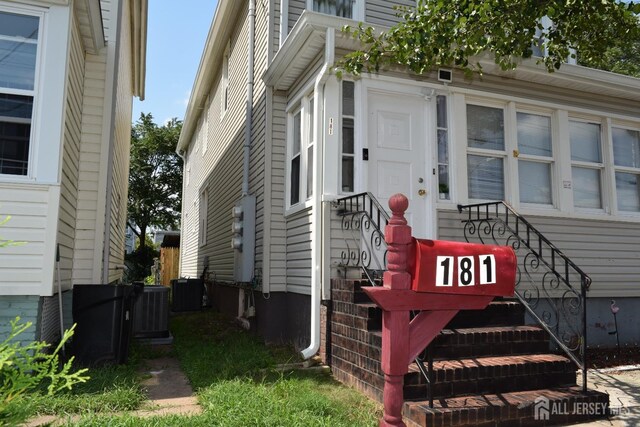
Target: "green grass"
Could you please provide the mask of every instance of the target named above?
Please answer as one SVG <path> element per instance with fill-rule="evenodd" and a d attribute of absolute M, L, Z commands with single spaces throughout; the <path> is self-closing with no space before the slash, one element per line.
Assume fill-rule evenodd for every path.
<path fill-rule="evenodd" d="M 240 427 L 251 426 L 375 426 L 381 415 L 380 405 L 335 381 L 329 374 L 299 370 L 279 372 L 274 369 L 276 365 L 301 361 L 300 356 L 292 348 L 284 346 L 266 346 L 250 333 L 240 329 L 230 320 L 211 311 L 176 316 L 171 321 L 171 329 L 174 336 L 172 355 L 178 358 L 184 371 L 194 388 L 204 412 L 193 416 L 176 415 L 139 418 L 127 413 L 115 415 L 111 412 L 138 409 L 145 400 L 136 371 L 144 359 L 167 355 L 151 348 L 137 348 L 128 365 L 91 370 L 91 381 L 75 388 L 72 392 L 53 397 L 34 395 L 27 406 L 30 414 L 82 415 L 66 422 L 70 426 L 132 426 L 167 427 L 175 425 Z"/>

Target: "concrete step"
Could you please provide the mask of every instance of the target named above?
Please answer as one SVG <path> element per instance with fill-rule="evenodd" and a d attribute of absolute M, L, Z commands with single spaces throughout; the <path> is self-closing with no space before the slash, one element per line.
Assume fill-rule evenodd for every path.
<path fill-rule="evenodd" d="M 518 355 L 434 361 L 434 372 L 433 397 L 448 397 L 471 394 L 498 393 L 564 386 L 572 386 L 576 384 L 576 366 L 571 360 L 564 356 L 553 354 L 536 354 L 532 355 Z M 427 397 L 427 383 L 415 364 L 411 364 L 409 372 L 405 377 L 404 395 L 406 399 Z"/>
<path fill-rule="evenodd" d="M 480 394 L 434 400 L 434 408 L 430 408 L 427 401 L 406 401 L 403 408 L 404 420 L 409 427 L 444 426 L 506 427 L 519 426 L 538 426 L 565 425 L 605 417 L 610 397 L 604 393 L 593 391 L 583 392 L 581 387 L 574 386 L 502 393 Z M 548 419 L 542 419 L 548 413 Z"/>

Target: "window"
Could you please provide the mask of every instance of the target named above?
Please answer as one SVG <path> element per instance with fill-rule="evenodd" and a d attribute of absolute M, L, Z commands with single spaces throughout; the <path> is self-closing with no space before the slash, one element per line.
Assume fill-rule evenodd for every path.
<path fill-rule="evenodd" d="M 356 0 L 313 0 L 313 11 L 341 17 L 353 19 L 356 14 L 355 12 Z"/>
<path fill-rule="evenodd" d="M 294 205 L 300 202 L 300 192 L 301 170 L 300 166 L 301 160 L 301 147 L 302 137 L 301 118 L 302 112 L 300 110 L 295 113 L 293 118 L 292 139 L 293 143 L 292 145 L 290 167 L 290 205 Z"/>
<path fill-rule="evenodd" d="M 314 128 L 315 124 L 314 113 L 313 95 L 309 95 L 302 98 L 300 102 L 289 115 L 288 132 L 289 136 L 288 153 L 288 192 L 287 202 L 289 207 L 296 205 L 305 200 L 309 199 L 313 194 L 314 150 L 315 145 L 314 136 Z"/>
<path fill-rule="evenodd" d="M 307 177 L 306 184 L 306 194 L 309 199 L 313 194 L 313 183 L 314 161 L 314 100 L 313 98 L 308 101 L 308 120 L 307 133 L 308 137 L 307 152 L 307 166 L 306 173 Z"/>
<path fill-rule="evenodd" d="M 199 243 L 201 247 L 207 243 L 207 226 L 208 204 L 208 189 L 203 189 L 200 195 L 199 212 Z"/>
<path fill-rule="evenodd" d="M 38 44 L 40 31 L 40 17 L 0 11 L 0 174 L 26 176 L 29 172 L 29 156 L 31 144 L 31 132 L 34 98 L 36 94 L 36 69 Z"/>
<path fill-rule="evenodd" d="M 571 153 L 571 162 L 573 186 L 574 205 L 579 208 L 602 209 L 602 171 L 604 167 L 602 159 L 601 138 L 601 128 L 599 124 L 570 120 L 569 126 Z"/>
<path fill-rule="evenodd" d="M 505 156 L 504 109 L 477 105 L 467 104 L 467 161 L 468 189 L 469 199 L 503 200 L 505 195 L 504 186 L 504 160 Z"/>
<path fill-rule="evenodd" d="M 437 138 L 438 166 L 438 178 L 439 200 L 450 200 L 449 165 L 449 150 L 448 146 L 449 142 L 448 130 L 447 107 L 447 97 L 439 94 L 436 98 L 436 116 Z"/>
<path fill-rule="evenodd" d="M 355 86 L 354 82 L 348 81 L 343 81 L 342 86 L 342 131 L 341 135 L 342 139 L 341 150 L 341 187 L 343 192 L 354 192 L 354 181 L 355 145 L 354 130 L 355 108 Z"/>
<path fill-rule="evenodd" d="M 639 190 L 640 178 L 640 131 L 615 127 L 612 127 L 612 136 L 615 173 L 615 180 L 618 210 L 625 212 L 640 212 L 640 194 Z"/>
<path fill-rule="evenodd" d="M 229 66 L 230 48 L 229 44 L 226 49 L 223 57 L 222 70 L 222 76 L 221 87 L 222 91 L 221 100 L 221 114 L 224 115 L 228 108 L 229 104 Z"/>
<path fill-rule="evenodd" d="M 553 161 L 551 127 L 551 117 L 523 112 L 517 112 L 517 147 L 520 202 L 527 203 L 549 205 L 553 204 L 552 191 L 552 165 Z"/>

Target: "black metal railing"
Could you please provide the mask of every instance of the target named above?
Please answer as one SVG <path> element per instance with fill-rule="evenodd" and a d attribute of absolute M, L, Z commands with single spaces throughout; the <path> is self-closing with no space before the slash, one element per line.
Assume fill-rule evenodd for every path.
<path fill-rule="evenodd" d="M 382 273 L 387 269 L 386 265 L 387 247 L 384 237 L 384 228 L 388 223 L 390 216 L 377 200 L 371 193 L 366 192 L 341 198 L 333 203 L 341 222 L 341 229 L 344 242 L 344 246 L 341 252 L 340 267 L 344 268 L 355 267 L 360 268 L 372 286 L 379 286 Z"/>
<path fill-rule="evenodd" d="M 458 212 L 467 212 L 467 218 L 463 220 L 464 226 L 464 236 L 467 242 L 475 242 L 510 246 L 515 250 L 518 260 L 515 294 L 527 311 L 549 334 L 558 347 L 564 351 L 582 371 L 583 389 L 587 388 L 586 331 L 586 295 L 592 280 L 540 232 L 507 204 L 501 201 L 467 205 L 458 205 Z"/>
<path fill-rule="evenodd" d="M 388 213 L 371 193 L 367 192 L 341 198 L 335 201 L 334 205 L 341 222 L 341 229 L 344 241 L 344 248 L 341 252 L 340 267 L 346 269 L 350 267 L 360 268 L 364 275 L 372 286 L 380 286 L 383 272 L 387 270 L 387 246 L 384 236 L 384 228 L 388 223 L 391 217 Z M 430 406 L 433 407 L 433 394 L 432 385 L 434 381 L 433 362 L 433 353 L 430 345 L 414 360 L 427 384 L 427 396 Z M 419 312 L 412 312 L 413 317 Z"/>

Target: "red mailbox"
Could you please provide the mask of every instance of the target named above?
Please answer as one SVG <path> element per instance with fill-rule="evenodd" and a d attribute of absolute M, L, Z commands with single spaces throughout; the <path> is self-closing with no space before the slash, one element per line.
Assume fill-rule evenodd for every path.
<path fill-rule="evenodd" d="M 516 276 L 516 268 L 517 262 L 515 253 L 512 247 L 419 239 L 414 239 L 409 246 L 409 261 L 408 270 L 412 278 L 412 291 L 445 294 L 499 296 L 513 296 Z"/>

